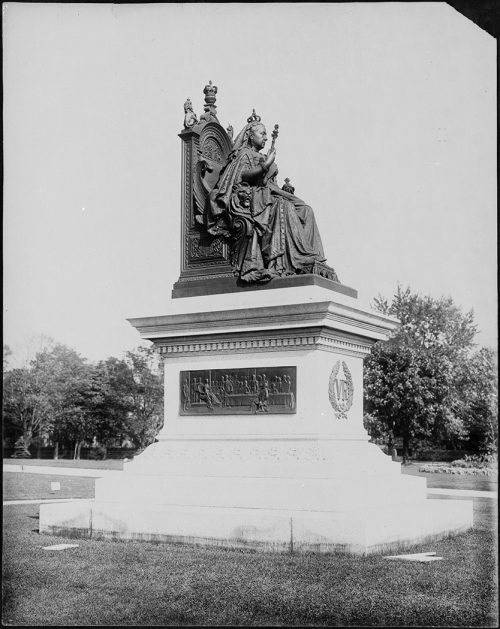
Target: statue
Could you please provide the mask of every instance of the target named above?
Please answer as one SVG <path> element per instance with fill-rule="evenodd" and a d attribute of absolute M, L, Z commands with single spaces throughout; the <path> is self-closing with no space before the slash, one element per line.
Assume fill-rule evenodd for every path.
<path fill-rule="evenodd" d="M 290 183 L 290 179 L 285 177 L 284 184 L 281 189 L 289 193 L 294 194 L 295 190 L 295 189 Z"/>
<path fill-rule="evenodd" d="M 199 122 L 195 113 L 194 114 L 192 103 L 189 97 L 184 104 L 184 110 L 185 114 L 184 121 L 184 128 L 187 129 L 192 127 Z"/>
<path fill-rule="evenodd" d="M 205 98 L 204 110 L 197 120 L 189 98 L 186 102 L 184 127 L 179 135 L 183 143 L 182 161 L 183 181 L 181 204 L 181 273 L 173 288 L 173 297 L 188 296 L 222 289 L 243 290 L 253 284 L 288 277 L 286 282 L 270 282 L 273 288 L 285 284 L 323 284 L 318 277 L 340 283 L 335 270 L 326 264 L 321 239 L 312 209 L 295 195 L 295 189 L 287 178 L 282 188 L 278 185 L 275 144 L 280 126 L 274 124 L 271 147 L 267 152 L 267 132 L 259 116 L 254 111 L 238 135 L 229 124 L 225 130 L 218 120 L 216 102 L 218 88 L 210 80 L 203 90 Z"/>
<path fill-rule="evenodd" d="M 276 152 L 274 145 L 278 132 L 278 124 L 274 128 L 272 145 L 266 156 L 262 152 L 268 139 L 265 126 L 254 110 L 243 128 L 234 141 L 233 147 L 221 171 L 217 182 L 207 198 L 203 220 L 205 227 L 209 233 L 215 236 L 222 235 L 230 239 L 233 269 L 242 282 L 268 281 L 274 277 L 310 273 L 315 264 L 324 263 L 325 258 L 321 239 L 312 209 L 287 189 L 280 189 L 276 182 L 278 170 L 275 161 Z"/>

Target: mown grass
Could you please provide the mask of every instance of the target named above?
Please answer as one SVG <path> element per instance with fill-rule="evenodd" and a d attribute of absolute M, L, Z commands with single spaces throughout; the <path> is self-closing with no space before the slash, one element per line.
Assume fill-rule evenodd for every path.
<path fill-rule="evenodd" d="M 3 472 L 3 501 L 18 500 L 23 500 L 77 498 L 94 498 L 95 478 L 87 477 L 36 474 L 17 472 Z M 60 482 L 60 491 L 51 491 L 51 481 Z"/>
<path fill-rule="evenodd" d="M 7 625 L 74 626 L 200 625 L 211 626 L 442 626 L 477 627 L 497 625 L 496 578 L 496 500 L 477 498 L 474 502 L 475 531 L 414 549 L 421 551 L 435 551 L 445 560 L 426 564 L 385 561 L 382 556 L 356 557 L 337 555 L 268 554 L 213 548 L 196 548 L 179 545 L 68 539 L 38 534 L 38 505 L 4 507 L 3 580 L 3 622 Z M 79 544 L 78 548 L 62 551 L 46 551 L 41 547 L 65 541 Z M 62 482 L 71 481 L 84 492 L 84 483 L 95 479 L 57 477 Z M 28 474 L 10 474 L 29 484 L 40 476 Z"/>

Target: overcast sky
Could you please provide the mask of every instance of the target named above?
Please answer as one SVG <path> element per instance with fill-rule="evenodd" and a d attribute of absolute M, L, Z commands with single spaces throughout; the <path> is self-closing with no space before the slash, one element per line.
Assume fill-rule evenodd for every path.
<path fill-rule="evenodd" d="M 172 286 L 179 276 L 181 139 L 184 100 L 190 96 L 198 116 L 203 110 L 203 88 L 210 79 L 218 88 L 218 117 L 225 128 L 230 122 L 237 134 L 254 107 L 268 127 L 280 124 L 277 152 L 280 184 L 289 176 L 297 194 L 314 208 L 328 261 L 344 284 L 356 288 L 365 302 L 380 293 L 390 298 L 398 282 L 424 294 L 451 296 L 465 311 L 474 308 L 479 344 L 496 345 L 497 312 L 496 215 L 496 40 L 445 3 L 262 4 L 153 4 L 147 5 L 4 3 L 4 340 L 17 352 L 32 335 L 43 332 L 95 361 L 137 346 L 140 340 L 128 317 L 168 314 Z"/>

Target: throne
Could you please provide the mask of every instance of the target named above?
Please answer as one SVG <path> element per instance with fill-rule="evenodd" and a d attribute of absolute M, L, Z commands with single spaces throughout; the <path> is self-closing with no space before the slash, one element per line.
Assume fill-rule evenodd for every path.
<path fill-rule="evenodd" d="M 208 232 L 204 224 L 204 210 L 209 194 L 214 187 L 233 147 L 232 126 L 225 130 L 218 120 L 215 104 L 217 89 L 211 82 L 204 88 L 205 100 L 204 111 L 199 120 L 193 111 L 190 99 L 184 105 L 185 113 L 184 128 L 179 135 L 182 141 L 181 239 L 181 271 L 178 281 L 173 285 L 172 298 L 228 292 L 310 283 L 321 284 L 326 282 L 337 291 L 356 297 L 356 291 L 340 283 L 334 269 L 323 263 L 315 262 L 305 275 L 283 278 L 276 278 L 266 284 L 241 284 L 235 276 L 233 253 L 227 230 L 215 235 Z M 237 242 L 251 234 L 252 224 L 240 217 L 231 227 L 232 242 Z"/>
<path fill-rule="evenodd" d="M 179 135 L 182 141 L 181 237 L 181 271 L 179 279 L 174 285 L 172 297 L 178 297 L 196 294 L 203 294 L 203 288 L 213 284 L 214 280 L 233 278 L 232 267 L 229 260 L 229 247 L 223 235 L 211 236 L 203 227 L 203 210 L 208 195 L 217 181 L 221 170 L 225 163 L 232 147 L 232 139 L 219 123 L 216 113 L 215 100 L 217 88 L 210 83 L 205 88 L 205 110 L 199 121 L 192 111 L 191 102 L 187 100 L 185 106 L 186 113 L 183 130 Z"/>

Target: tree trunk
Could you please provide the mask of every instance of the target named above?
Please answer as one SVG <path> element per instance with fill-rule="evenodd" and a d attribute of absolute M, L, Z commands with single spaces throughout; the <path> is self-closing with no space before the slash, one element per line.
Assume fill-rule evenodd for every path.
<path fill-rule="evenodd" d="M 26 449 L 29 449 L 32 439 L 32 431 L 28 429 L 23 432 L 24 443 L 26 447 Z"/>
<path fill-rule="evenodd" d="M 55 443 L 53 456 L 54 460 L 58 460 L 59 443 L 57 440 Z"/>
<path fill-rule="evenodd" d="M 396 450 L 394 446 L 394 441 L 392 435 L 390 435 L 389 438 L 387 446 L 388 455 L 394 460 L 396 459 Z"/>
<path fill-rule="evenodd" d="M 74 447 L 73 460 L 77 460 L 77 453 L 78 445 L 78 441 L 75 441 Z"/>
<path fill-rule="evenodd" d="M 408 434 L 403 434 L 403 454 L 402 452 L 403 457 L 402 464 L 404 465 L 408 463 L 409 459 L 409 451 L 410 439 Z"/>
<path fill-rule="evenodd" d="M 16 442 L 14 446 L 15 450 L 13 454 L 13 458 L 30 458 L 31 456 L 27 446 L 26 447 L 25 438 L 23 434 Z"/>

